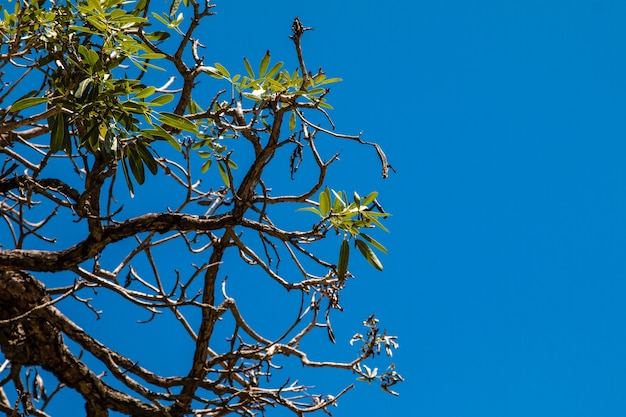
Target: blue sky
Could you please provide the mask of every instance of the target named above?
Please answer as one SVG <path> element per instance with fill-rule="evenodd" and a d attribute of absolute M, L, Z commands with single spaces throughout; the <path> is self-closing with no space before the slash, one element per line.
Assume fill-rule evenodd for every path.
<path fill-rule="evenodd" d="M 234 66 L 241 57 L 271 48 L 273 55 L 291 54 L 287 26 L 295 14 L 316 30 L 307 34 L 304 45 L 311 66 L 322 65 L 328 74 L 344 78 L 329 97 L 338 129 L 352 134 L 363 129 L 365 138 L 381 143 L 398 173 L 379 181 L 375 156 L 367 152 L 345 153 L 332 178 L 343 187 L 372 188 L 381 191 L 381 200 L 394 217 L 387 222 L 392 234 L 380 237 L 391 251 L 384 259 L 385 271 L 379 274 L 365 267 L 358 271 L 361 287 L 355 288 L 349 308 L 376 311 L 392 334 L 399 334 L 401 347 L 394 359 L 406 379 L 399 399 L 379 395 L 378 388 L 362 386 L 343 400 L 334 413 L 337 417 L 376 414 L 444 417 L 549 416 L 623 416 L 626 412 L 626 163 L 626 25 L 626 3 L 615 1 L 442 1 L 249 2 L 221 2 L 214 22 L 230 41 L 215 45 L 216 52 L 231 52 Z"/>
<path fill-rule="evenodd" d="M 274 59 L 296 67 L 289 30 L 295 15 L 315 31 L 306 33 L 303 44 L 308 66 L 345 79 L 329 96 L 337 129 L 345 134 L 363 132 L 365 140 L 380 142 L 397 172 L 384 181 L 373 149 L 329 140 L 328 149 L 342 149 L 341 162 L 330 172 L 329 185 L 335 189 L 356 190 L 362 195 L 378 189 L 382 205 L 394 215 L 385 223 L 392 233 L 375 235 L 391 252 L 383 257 L 385 272 L 376 272 L 363 262 L 353 268 L 357 278 L 343 297 L 344 314 L 337 316 L 336 333 L 342 337 L 360 330 L 359 323 L 374 310 L 390 333 L 399 336 L 400 347 L 393 359 L 406 381 L 398 387 L 400 398 L 383 395 L 378 387 L 360 384 L 332 410 L 335 417 L 375 415 L 435 417 L 626 416 L 626 51 L 626 3 L 619 1 L 365 1 L 269 2 L 221 0 L 202 31 L 207 63 L 218 61 L 234 72 L 243 72 L 243 55 L 257 63 L 268 48 Z M 125 314 L 110 310 L 98 323 L 103 340 L 120 338 L 115 322 Z M 312 355 L 342 354 L 348 340 L 344 337 L 332 351 L 325 345 L 312 345 Z M 125 336 L 140 353 L 143 329 Z M 354 378 L 331 375 L 321 382 L 338 386 Z M 272 321 L 279 318 L 278 308 L 270 303 L 263 310 Z M 171 335 L 161 342 L 176 349 L 177 338 Z M 252 286 L 238 290 L 241 298 Z"/>

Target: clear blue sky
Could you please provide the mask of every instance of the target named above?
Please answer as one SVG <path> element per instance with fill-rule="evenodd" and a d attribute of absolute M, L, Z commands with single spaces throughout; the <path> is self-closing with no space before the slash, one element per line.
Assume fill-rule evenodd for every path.
<path fill-rule="evenodd" d="M 338 189 L 357 190 L 363 195 L 376 188 L 381 193 L 380 201 L 394 216 L 387 221 L 390 235 L 377 235 L 389 249 L 383 273 L 357 264 L 358 281 L 346 293 L 338 334 L 359 332 L 358 322 L 375 310 L 390 333 L 400 336 L 395 362 L 407 381 L 399 387 L 400 398 L 383 395 L 377 386 L 358 385 L 332 412 L 335 417 L 382 415 L 431 417 L 626 416 L 626 60 L 626 1 L 554 1 L 360 1 L 274 2 L 221 0 L 204 30 L 207 62 L 219 61 L 234 72 L 243 72 L 242 56 L 258 61 L 267 48 L 274 58 L 295 67 L 294 52 L 288 36 L 294 15 L 316 30 L 305 35 L 304 46 L 309 66 L 344 79 L 329 96 L 337 129 L 345 133 L 364 131 L 364 138 L 381 143 L 397 173 L 381 181 L 375 153 L 341 144 L 342 160 L 331 173 L 330 185 Z M 321 356 L 327 347 L 314 347 Z"/>
<path fill-rule="evenodd" d="M 387 222 L 393 233 L 382 238 L 392 252 L 384 257 L 385 271 L 359 270 L 362 285 L 349 308 L 377 312 L 391 332 L 400 336 L 401 348 L 394 359 L 406 379 L 398 399 L 382 396 L 377 387 L 363 387 L 348 396 L 333 413 L 337 417 L 382 414 L 431 417 L 626 416 L 626 121 L 626 2 L 617 1 L 441 1 L 220 2 L 215 23 L 228 41 L 214 45 L 216 56 L 228 51 L 235 66 L 241 58 L 270 48 L 274 56 L 292 53 L 287 37 L 291 19 L 296 15 L 316 30 L 307 34 L 304 45 L 311 66 L 322 65 L 327 73 L 344 78 L 330 96 L 338 129 L 351 133 L 363 130 L 366 138 L 381 142 L 398 173 L 387 180 L 379 180 L 375 157 L 365 152 L 352 159 L 347 152 L 335 174 L 336 181 L 381 191 L 383 204 L 395 216 Z"/>

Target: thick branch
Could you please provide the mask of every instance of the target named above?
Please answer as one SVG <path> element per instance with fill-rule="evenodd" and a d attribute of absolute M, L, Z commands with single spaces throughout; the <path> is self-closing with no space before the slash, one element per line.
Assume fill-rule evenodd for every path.
<path fill-rule="evenodd" d="M 56 272 L 70 269 L 74 266 L 94 257 L 108 245 L 132 236 L 138 233 L 155 231 L 161 233 L 173 231 L 190 231 L 195 230 L 202 231 L 215 230 L 223 228 L 234 223 L 232 215 L 228 214 L 207 218 L 203 218 L 199 216 L 173 213 L 151 213 L 127 220 L 121 223 L 103 227 L 102 238 L 98 240 L 91 236 L 71 248 L 59 251 L 23 250 L 19 249 L 0 251 L 0 270 L 24 270 L 48 272 Z"/>

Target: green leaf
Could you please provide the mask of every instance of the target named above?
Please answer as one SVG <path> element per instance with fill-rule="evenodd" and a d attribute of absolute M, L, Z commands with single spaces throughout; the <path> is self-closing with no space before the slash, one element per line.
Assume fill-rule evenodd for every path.
<path fill-rule="evenodd" d="M 327 216 L 330 211 L 330 192 L 328 187 L 326 186 L 324 190 L 320 193 L 319 209 L 323 216 Z"/>
<path fill-rule="evenodd" d="M 82 81 L 79 84 L 74 94 L 75 97 L 80 99 L 83 95 L 85 91 L 86 88 L 88 87 L 92 80 L 91 78 L 87 78 Z"/>
<path fill-rule="evenodd" d="M 290 115 L 289 124 L 289 130 L 292 131 L 295 129 L 296 123 L 296 116 L 295 111 L 292 111 Z"/>
<path fill-rule="evenodd" d="M 164 139 L 170 143 L 170 145 L 174 147 L 177 151 L 181 151 L 182 148 L 178 141 L 168 132 L 160 126 L 154 125 L 155 130 L 147 130 L 141 131 L 147 136 L 156 137 Z"/>
<path fill-rule="evenodd" d="M 145 180 L 145 173 L 143 164 L 141 158 L 137 152 L 134 146 L 129 146 L 125 149 L 127 150 L 127 155 L 130 165 L 131 171 L 138 184 L 143 184 Z"/>
<path fill-rule="evenodd" d="M 202 164 L 201 169 L 201 173 L 206 173 L 211 166 L 213 161 L 212 159 L 209 159 Z"/>
<path fill-rule="evenodd" d="M 283 63 L 282 61 L 276 64 L 270 69 L 266 75 L 266 78 L 271 78 L 275 76 L 278 71 L 279 71 L 281 67 L 282 69 Z"/>
<path fill-rule="evenodd" d="M 216 62 L 215 64 L 214 64 L 218 71 L 221 75 L 227 78 L 230 78 L 230 74 L 226 68 L 222 65 Z M 208 68 L 210 68 L 209 66 Z"/>
<path fill-rule="evenodd" d="M 320 217 L 324 217 L 320 211 L 316 208 L 312 207 L 305 207 L 295 210 L 298 211 L 309 211 L 314 213 L 320 216 Z"/>
<path fill-rule="evenodd" d="M 337 270 L 337 275 L 340 280 L 344 280 L 347 270 L 349 259 L 349 251 L 350 249 L 348 240 L 344 239 L 341 244 L 338 263 Z"/>
<path fill-rule="evenodd" d="M 369 219 L 381 229 L 385 231 L 385 232 L 389 232 L 389 230 L 385 227 L 374 217 L 370 217 L 368 216 Z M 370 214 L 374 214 L 372 213 L 367 213 Z"/>
<path fill-rule="evenodd" d="M 149 102 L 146 103 L 147 105 L 152 106 L 161 106 L 166 104 L 170 102 L 174 99 L 174 95 L 170 94 L 164 94 L 162 95 L 157 97 L 153 100 Z"/>
<path fill-rule="evenodd" d="M 264 76 L 270 61 L 270 52 L 271 51 L 267 50 L 262 60 L 261 60 L 259 72 L 259 76 L 262 77 Z"/>
<path fill-rule="evenodd" d="M 224 183 L 227 187 L 230 187 L 230 183 L 226 169 L 224 165 L 224 161 L 220 160 L 218 160 L 218 164 L 217 165 L 219 173 Z"/>
<path fill-rule="evenodd" d="M 154 158 L 147 148 L 143 143 L 137 142 L 136 145 L 136 149 L 140 157 L 144 163 L 148 168 L 154 176 L 158 171 L 158 166 Z"/>
<path fill-rule="evenodd" d="M 374 191 L 368 195 L 366 196 L 364 201 L 361 204 L 367 206 L 368 205 L 375 200 L 378 194 L 378 192 Z"/>
<path fill-rule="evenodd" d="M 78 51 L 85 61 L 90 67 L 96 71 L 99 69 L 96 69 L 96 65 L 100 60 L 99 56 L 98 55 L 95 51 L 91 49 L 87 49 L 84 45 L 79 45 L 78 47 Z"/>
<path fill-rule="evenodd" d="M 88 143 L 90 148 L 94 151 L 98 150 L 99 146 L 99 142 L 100 128 L 98 122 L 94 122 L 87 132 L 82 142 L 84 143 Z"/>
<path fill-rule="evenodd" d="M 383 271 L 383 266 L 375 254 L 369 246 L 364 241 L 359 239 L 355 239 L 355 243 L 357 247 L 361 253 L 372 266 L 380 271 Z"/>
<path fill-rule="evenodd" d="M 19 100 L 14 103 L 10 106 L 10 111 L 15 112 L 41 104 L 45 103 L 49 100 L 44 97 L 28 97 Z"/>
<path fill-rule="evenodd" d="M 134 198 L 134 188 L 128 170 L 127 163 L 127 159 L 123 158 L 121 163 L 125 180 L 128 187 L 131 198 Z"/>
<path fill-rule="evenodd" d="M 388 253 L 387 249 L 381 244 L 377 241 L 368 235 L 364 233 L 360 233 L 360 237 L 361 237 L 366 240 L 369 244 L 386 254 Z"/>
<path fill-rule="evenodd" d="M 161 31 L 156 31 L 152 33 L 146 33 L 145 35 L 147 39 L 156 42 L 162 41 L 167 39 L 171 36 L 169 32 Z"/>
<path fill-rule="evenodd" d="M 224 78 L 224 77 L 217 68 L 209 66 L 206 66 L 202 68 L 205 70 L 203 71 L 209 74 L 211 76 L 215 78 L 220 79 Z"/>
<path fill-rule="evenodd" d="M 326 79 L 317 83 L 317 85 L 321 85 L 333 83 L 344 81 L 340 78 L 329 78 L 327 79 Z"/>
<path fill-rule="evenodd" d="M 333 205 L 333 211 L 337 213 L 343 211 L 344 207 L 345 207 L 345 203 L 341 196 L 336 192 L 333 189 L 332 192 L 334 194 L 335 198 Z"/>
<path fill-rule="evenodd" d="M 145 53 L 138 56 L 139 59 L 161 59 L 165 57 L 165 55 L 161 53 Z M 156 67 L 154 68 L 158 68 L 160 67 Z"/>
<path fill-rule="evenodd" d="M 182 0 L 174 0 L 172 3 L 172 4 L 169 11 L 169 15 L 172 17 L 174 17 L 176 13 L 177 12 Z"/>
<path fill-rule="evenodd" d="M 138 99 L 142 99 L 147 97 L 155 93 L 156 89 L 154 86 L 149 86 L 145 88 L 136 93 L 135 98 Z"/>
<path fill-rule="evenodd" d="M 185 118 L 174 113 L 160 112 L 158 116 L 161 122 L 167 125 L 177 129 L 183 130 L 194 133 L 198 133 L 198 129 L 196 125 L 192 122 Z"/>
<path fill-rule="evenodd" d="M 69 135 L 69 131 L 66 122 L 64 113 L 59 113 L 52 118 L 51 129 L 52 132 L 51 137 L 50 149 L 52 153 L 54 153 L 60 150 L 65 150 L 69 154 L 71 151 L 71 143 Z"/>
<path fill-rule="evenodd" d="M 254 71 L 253 70 L 248 60 L 244 57 L 243 59 L 246 70 L 250 78 L 254 79 L 255 77 Z"/>

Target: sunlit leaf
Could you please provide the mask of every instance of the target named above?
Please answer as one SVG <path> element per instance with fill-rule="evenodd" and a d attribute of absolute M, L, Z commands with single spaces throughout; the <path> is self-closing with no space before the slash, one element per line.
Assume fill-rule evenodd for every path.
<path fill-rule="evenodd" d="M 295 129 L 296 123 L 296 116 L 295 111 L 292 111 L 290 115 L 289 124 L 289 130 L 292 131 Z"/>
<path fill-rule="evenodd" d="M 164 94 L 157 97 L 151 101 L 146 103 L 144 103 L 150 106 L 161 106 L 166 104 L 170 102 L 174 99 L 174 95 L 170 94 Z"/>
<path fill-rule="evenodd" d="M 201 171 L 202 173 L 206 173 L 211 166 L 213 161 L 212 159 L 209 159 L 203 163 L 201 167 Z"/>
<path fill-rule="evenodd" d="M 173 18 L 176 13 L 177 12 L 182 0 L 173 0 L 173 1 L 170 7 L 169 14 Z"/>
<path fill-rule="evenodd" d="M 44 97 L 28 97 L 17 101 L 10 106 L 10 111 L 15 112 L 41 104 L 45 103 L 49 100 Z"/>
<path fill-rule="evenodd" d="M 388 253 L 387 249 L 381 244 L 377 241 L 368 235 L 362 232 L 358 235 L 361 237 L 365 240 L 371 245 L 384 253 Z"/>
<path fill-rule="evenodd" d="M 148 86 L 137 93 L 135 96 L 136 99 L 142 99 L 151 95 L 155 93 L 156 89 L 154 86 Z"/>
<path fill-rule="evenodd" d="M 372 266 L 381 271 L 383 270 L 383 266 L 371 248 L 367 244 L 365 241 L 359 239 L 355 239 L 355 243 L 357 247 L 361 253 Z"/>
<path fill-rule="evenodd" d="M 250 77 L 250 78 L 254 79 L 255 77 L 254 71 L 253 70 L 248 60 L 245 57 L 243 58 L 245 67 L 247 72 Z"/>
<path fill-rule="evenodd" d="M 230 74 L 226 68 L 222 65 L 221 64 L 216 62 L 214 64 L 220 74 L 228 78 L 230 78 Z M 211 68 L 209 67 L 208 67 L 206 68 Z"/>
<path fill-rule="evenodd" d="M 272 67 L 267 73 L 265 76 L 267 78 L 271 78 L 275 76 L 278 71 L 279 71 L 281 67 L 282 69 L 283 63 L 282 61 L 272 66 Z"/>
<path fill-rule="evenodd" d="M 373 191 L 365 197 L 364 201 L 361 204 L 367 206 L 368 205 L 375 200 L 379 192 Z"/>
<path fill-rule="evenodd" d="M 324 217 L 320 211 L 316 208 L 312 207 L 305 207 L 295 210 L 298 211 L 309 211 L 314 213 L 320 216 L 320 217 Z"/>
<path fill-rule="evenodd" d="M 122 169 L 126 183 L 128 187 L 131 198 L 134 198 L 134 188 L 128 171 L 127 160 L 126 158 L 123 158 L 121 162 L 122 168 Z"/>
<path fill-rule="evenodd" d="M 261 61 L 259 71 L 259 76 L 262 77 L 264 76 L 270 61 L 270 52 L 271 51 L 267 50 L 262 60 Z"/>
<path fill-rule="evenodd" d="M 183 130 L 194 133 L 198 133 L 198 128 L 194 123 L 183 117 L 173 113 L 163 112 L 159 112 L 158 116 L 161 122 L 171 127 Z"/>
<path fill-rule="evenodd" d="M 330 194 L 329 189 L 330 188 L 326 187 L 325 188 L 320 194 L 320 199 L 319 203 L 320 211 L 325 217 L 330 211 Z"/>

